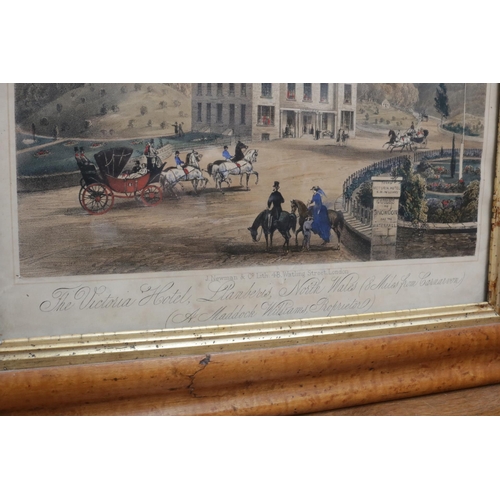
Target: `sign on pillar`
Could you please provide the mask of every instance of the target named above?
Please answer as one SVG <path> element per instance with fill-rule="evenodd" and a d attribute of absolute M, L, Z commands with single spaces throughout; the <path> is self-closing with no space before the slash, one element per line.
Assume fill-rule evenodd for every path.
<path fill-rule="evenodd" d="M 398 213 L 399 201 L 401 193 L 401 185 L 402 177 L 385 176 L 380 176 L 372 177 L 373 189 L 373 207 L 371 249 L 371 260 L 394 260 L 396 257 L 396 248 Z"/>

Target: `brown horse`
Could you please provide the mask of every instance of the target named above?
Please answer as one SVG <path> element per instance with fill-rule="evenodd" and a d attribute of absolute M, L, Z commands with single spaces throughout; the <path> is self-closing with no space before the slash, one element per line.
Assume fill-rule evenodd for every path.
<path fill-rule="evenodd" d="M 327 210 L 330 227 L 336 234 L 338 240 L 337 249 L 340 250 L 341 238 L 344 225 L 344 217 L 342 212 L 331 209 Z M 291 212 L 294 214 L 298 213 L 299 228 L 296 232 L 296 246 L 298 246 L 298 233 L 301 232 L 304 234 L 303 229 L 303 225 L 305 221 L 310 215 L 309 209 L 307 207 L 302 201 L 294 199 L 291 202 Z"/>

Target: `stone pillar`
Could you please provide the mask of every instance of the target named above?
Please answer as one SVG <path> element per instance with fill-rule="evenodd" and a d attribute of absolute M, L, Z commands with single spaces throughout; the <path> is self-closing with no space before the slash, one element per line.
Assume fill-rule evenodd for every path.
<path fill-rule="evenodd" d="M 394 260 L 396 257 L 396 249 L 398 210 L 401 188 L 402 177 L 393 177 L 386 175 L 372 177 L 373 189 L 373 200 L 374 204 L 373 208 L 371 250 L 371 260 Z"/>

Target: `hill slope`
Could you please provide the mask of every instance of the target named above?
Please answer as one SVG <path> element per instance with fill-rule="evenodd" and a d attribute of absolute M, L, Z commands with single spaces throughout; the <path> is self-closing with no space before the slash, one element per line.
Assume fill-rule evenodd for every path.
<path fill-rule="evenodd" d="M 473 115 L 477 117 L 484 117 L 485 111 L 486 84 L 480 83 L 474 83 L 472 84 L 467 84 L 467 106 L 466 111 L 468 115 Z M 436 92 L 437 83 L 423 83 L 421 84 L 413 84 L 418 88 L 419 94 L 419 99 L 415 107 L 419 110 L 425 110 L 427 114 L 438 117 L 438 113 L 434 106 L 434 99 Z M 464 83 L 447 83 L 447 93 L 449 98 L 450 112 L 450 119 L 456 119 L 463 116 L 464 96 Z"/>
<path fill-rule="evenodd" d="M 185 132 L 191 130 L 191 111 L 190 88 L 177 85 L 156 83 L 133 84 L 97 83 L 84 85 L 66 91 L 27 116 L 17 113 L 20 119 L 18 124 L 24 131 L 30 131 L 32 122 L 36 127 L 36 134 L 41 135 L 52 136 L 57 125 L 60 137 L 85 138 L 98 138 L 121 137 L 125 138 L 154 136 L 159 134 L 170 135 L 174 133 L 173 123 L 182 123 Z"/>

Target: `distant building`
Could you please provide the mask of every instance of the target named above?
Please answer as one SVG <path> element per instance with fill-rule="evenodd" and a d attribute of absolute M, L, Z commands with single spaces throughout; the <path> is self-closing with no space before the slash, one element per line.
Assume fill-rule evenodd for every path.
<path fill-rule="evenodd" d="M 388 100 L 387 99 L 383 99 L 385 100 L 381 103 L 382 108 L 383 108 L 387 109 L 391 107 L 391 106 Z"/>
<path fill-rule="evenodd" d="M 334 133 L 340 128 L 348 130 L 351 137 L 355 137 L 356 116 L 357 84 L 326 83 L 199 83 L 192 85 L 192 127 L 193 131 L 239 136 L 249 138 L 253 141 L 277 139 L 283 137 L 300 137 L 314 133 L 318 130 Z"/>

